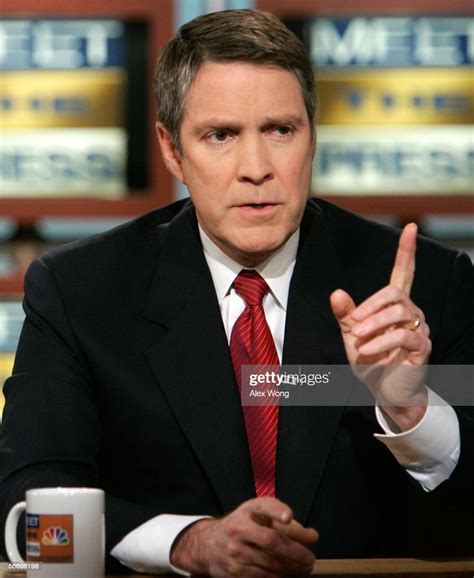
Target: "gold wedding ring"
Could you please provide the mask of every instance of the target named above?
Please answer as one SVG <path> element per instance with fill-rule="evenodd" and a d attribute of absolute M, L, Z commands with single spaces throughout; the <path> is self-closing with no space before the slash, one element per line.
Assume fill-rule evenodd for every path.
<path fill-rule="evenodd" d="M 413 320 L 413 324 L 409 329 L 412 331 L 416 331 L 419 326 L 420 326 L 421 322 L 421 318 L 417 315 L 414 321 Z"/>

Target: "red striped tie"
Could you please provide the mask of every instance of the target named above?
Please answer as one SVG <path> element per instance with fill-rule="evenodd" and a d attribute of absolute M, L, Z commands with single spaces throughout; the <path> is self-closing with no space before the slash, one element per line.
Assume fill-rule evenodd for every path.
<path fill-rule="evenodd" d="M 241 365 L 279 365 L 279 361 L 273 338 L 266 320 L 262 304 L 263 298 L 269 289 L 264 279 L 255 270 L 242 270 L 234 281 L 233 286 L 237 293 L 244 299 L 246 306 L 233 328 L 230 341 L 230 348 L 233 365 L 239 388 L 241 387 Z M 257 496 L 275 496 L 275 478 L 278 414 L 279 408 L 277 398 L 268 398 L 267 405 L 253 406 L 244 406 L 243 410 L 247 434 Z"/>

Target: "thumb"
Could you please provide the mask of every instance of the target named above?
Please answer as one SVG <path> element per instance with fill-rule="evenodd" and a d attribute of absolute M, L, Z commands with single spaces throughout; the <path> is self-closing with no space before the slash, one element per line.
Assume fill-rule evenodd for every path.
<path fill-rule="evenodd" d="M 338 322 L 343 333 L 350 333 L 355 322 L 351 316 L 352 313 L 356 307 L 354 302 L 348 293 L 340 289 L 338 289 L 332 293 L 330 297 L 330 302 L 332 310 Z"/>

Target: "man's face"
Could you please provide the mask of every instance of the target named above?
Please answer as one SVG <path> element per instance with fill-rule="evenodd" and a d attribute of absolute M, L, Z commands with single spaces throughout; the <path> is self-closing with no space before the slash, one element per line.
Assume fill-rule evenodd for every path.
<path fill-rule="evenodd" d="M 181 131 L 181 154 L 176 150 L 166 130 L 158 125 L 158 132 L 165 160 L 176 177 L 187 185 L 196 210 L 198 221 L 209 237 L 229 256 L 243 265 L 251 267 L 268 257 L 282 245 L 299 226 L 310 188 L 312 162 L 315 146 L 299 83 L 293 74 L 281 68 L 251 65 L 247 63 L 217 63 L 207 62 L 199 70 L 187 93 Z"/>

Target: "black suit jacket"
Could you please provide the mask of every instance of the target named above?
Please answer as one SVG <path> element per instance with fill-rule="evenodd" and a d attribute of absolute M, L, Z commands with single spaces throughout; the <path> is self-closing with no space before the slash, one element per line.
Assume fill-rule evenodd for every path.
<path fill-rule="evenodd" d="M 223 515 L 255 495 L 242 413 L 227 342 L 213 285 L 201 248 L 193 205 L 187 200 L 159 209 L 112 231 L 53 251 L 32 264 L 25 280 L 25 321 L 12 377 L 5 383 L 6 406 L 0 442 L 1 475 L 0 496 L 2 522 L 13 504 L 22 499 L 26 488 L 78 484 L 105 488 L 108 549 L 140 523 L 160 513 Z M 316 527 L 322 536 L 314 551 L 321 557 L 350 557 L 472 554 L 474 422 L 468 410 L 459 410 L 462 440 L 461 459 L 451 479 L 429 494 L 423 491 L 372 433 L 378 431 L 373 408 L 282 407 L 279 420 L 276 495 L 292 507 L 299 522 Z M 400 232 L 370 222 L 325 202 L 309 201 L 303 218 L 297 261 L 290 287 L 283 356 L 286 364 L 347 363 L 337 323 L 330 310 L 329 294 L 338 287 L 348 290 L 357 303 L 387 284 Z M 473 269 L 467 256 L 420 239 L 412 298 L 424 310 L 431 328 L 433 344 L 432 363 L 468 363 L 473 361 Z"/>

